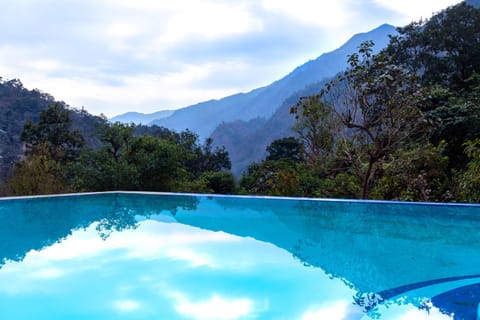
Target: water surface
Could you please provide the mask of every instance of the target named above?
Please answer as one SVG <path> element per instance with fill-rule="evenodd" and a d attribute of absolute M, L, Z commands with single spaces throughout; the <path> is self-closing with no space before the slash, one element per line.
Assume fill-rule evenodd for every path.
<path fill-rule="evenodd" d="M 0 319 L 366 319 L 477 319 L 477 309 L 480 298 L 480 207 L 339 201 L 318 201 L 283 199 L 123 193 L 108 193 L 76 196 L 6 199 L 0 201 Z"/>

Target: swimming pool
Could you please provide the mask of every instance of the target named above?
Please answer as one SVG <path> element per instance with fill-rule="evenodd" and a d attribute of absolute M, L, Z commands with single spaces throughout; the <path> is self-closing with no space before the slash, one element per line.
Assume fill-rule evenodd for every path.
<path fill-rule="evenodd" d="M 0 319 L 350 319 L 476 319 L 480 293 L 480 206 L 322 200 L 132 193 L 103 193 L 0 200 Z"/>

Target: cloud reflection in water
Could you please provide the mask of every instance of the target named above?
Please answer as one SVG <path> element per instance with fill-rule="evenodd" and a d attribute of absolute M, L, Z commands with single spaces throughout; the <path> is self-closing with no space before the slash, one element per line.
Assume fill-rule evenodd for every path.
<path fill-rule="evenodd" d="M 352 296 L 355 292 L 338 279 L 330 279 L 321 269 L 307 268 L 288 252 L 271 244 L 222 232 L 215 232 L 176 223 L 169 223 L 150 220 L 140 221 L 137 228 L 112 233 L 105 241 L 101 239 L 96 230 L 96 223 L 91 224 L 88 228 L 75 231 L 64 240 L 38 251 L 29 251 L 22 262 L 7 262 L 0 271 L 0 306 L 5 314 L 14 315 L 16 319 L 29 318 L 19 309 L 19 305 L 28 305 L 40 314 L 48 311 L 54 318 L 68 315 L 70 319 L 82 316 L 109 318 L 149 318 L 155 316 L 171 319 L 180 318 L 207 319 L 282 318 L 294 319 L 327 296 L 334 300 Z M 298 287 L 304 288 L 300 293 Z"/>

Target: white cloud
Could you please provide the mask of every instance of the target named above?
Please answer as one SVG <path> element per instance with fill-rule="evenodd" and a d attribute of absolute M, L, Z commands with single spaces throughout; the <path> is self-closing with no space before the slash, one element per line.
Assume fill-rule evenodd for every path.
<path fill-rule="evenodd" d="M 375 0 L 376 3 L 389 9 L 399 13 L 407 18 L 412 21 L 420 20 L 418 19 L 423 18 L 428 18 L 432 16 L 432 14 L 449 6 L 461 2 L 460 0 L 424 0 L 420 1 L 416 0 Z"/>
<path fill-rule="evenodd" d="M 166 37 L 169 41 L 176 42 L 190 35 L 198 35 L 210 39 L 231 36 L 261 29 L 261 22 L 257 20 L 252 16 L 247 7 L 241 4 L 231 5 L 220 4 L 214 2 L 200 1 L 192 1 L 180 11 L 169 21 L 167 29 Z"/>
<path fill-rule="evenodd" d="M 437 308 L 431 305 L 429 306 L 429 310 L 421 310 L 411 304 L 403 305 L 392 304 L 388 306 L 382 305 L 378 307 L 378 311 L 384 319 L 399 320 L 453 320 L 454 317 L 449 315 L 444 314 Z M 366 316 L 361 320 L 371 320 L 372 318 Z"/>
<path fill-rule="evenodd" d="M 202 253 L 197 252 L 193 250 L 185 248 L 176 248 L 172 249 L 167 249 L 165 255 L 167 257 L 173 260 L 178 260 L 185 261 L 190 263 L 192 267 L 197 268 L 195 267 L 207 266 L 212 268 L 216 266 L 213 258 L 209 255 Z"/>
<path fill-rule="evenodd" d="M 429 307 L 429 311 L 419 309 L 411 304 L 399 305 L 393 303 L 388 305 L 381 305 L 377 307 L 372 317 L 362 311 L 360 307 L 353 305 L 352 301 L 344 300 L 339 300 L 337 301 L 329 301 L 324 303 L 318 307 L 312 308 L 303 314 L 301 318 L 303 320 L 315 320 L 319 319 L 340 320 L 369 320 L 376 319 L 380 314 L 382 319 L 399 320 L 452 320 L 452 316 L 446 315 L 440 312 L 439 309 L 431 305 Z"/>
<path fill-rule="evenodd" d="M 338 27 L 348 23 L 348 21 L 354 14 L 352 11 L 353 6 L 351 6 L 349 0 L 339 1 L 334 1 L 302 0 L 293 1 L 287 0 L 263 0 L 262 2 L 265 9 L 280 12 L 297 20 L 303 23 L 319 27 Z"/>
<path fill-rule="evenodd" d="M 331 301 L 325 304 L 318 308 L 308 311 L 302 316 L 301 320 L 314 320 L 321 319 L 338 320 L 342 320 L 346 318 L 348 308 L 352 303 L 351 301 L 347 301 L 341 300 L 343 301 L 337 301 L 335 302 Z"/>
<path fill-rule="evenodd" d="M 40 269 L 31 273 L 29 276 L 33 278 L 44 279 L 53 279 L 62 277 L 65 273 L 64 271 L 58 268 L 51 267 L 47 267 L 49 268 Z"/>
<path fill-rule="evenodd" d="M 117 9 L 116 22 L 107 27 L 108 35 L 124 37 L 145 34 L 148 38 L 143 39 L 142 47 L 156 53 L 161 53 L 178 43 L 185 41 L 190 37 L 200 37 L 206 40 L 213 40 L 262 30 L 262 22 L 260 18 L 254 15 L 245 1 L 233 2 L 223 2 L 204 0 L 180 0 L 175 2 L 157 1 L 106 1 Z M 141 16 L 147 18 L 142 21 L 136 17 Z M 122 21 L 126 17 L 128 23 Z M 133 12 L 133 18 L 128 15 Z"/>
<path fill-rule="evenodd" d="M 254 303 L 251 299 L 245 298 L 233 298 L 229 299 L 216 295 L 207 300 L 193 302 L 188 300 L 185 296 L 177 293 L 175 308 L 178 313 L 191 319 L 201 320 L 205 319 L 214 320 L 233 320 L 248 316 L 253 310 Z"/>
<path fill-rule="evenodd" d="M 122 38 L 128 38 L 136 35 L 140 32 L 138 28 L 134 25 L 132 24 L 115 22 L 115 23 L 109 25 L 106 29 L 106 33 L 108 36 Z"/>
<path fill-rule="evenodd" d="M 123 313 L 126 312 L 131 312 L 139 310 L 141 307 L 141 303 L 135 300 L 127 299 L 123 299 L 114 302 L 114 308 L 118 311 Z"/>

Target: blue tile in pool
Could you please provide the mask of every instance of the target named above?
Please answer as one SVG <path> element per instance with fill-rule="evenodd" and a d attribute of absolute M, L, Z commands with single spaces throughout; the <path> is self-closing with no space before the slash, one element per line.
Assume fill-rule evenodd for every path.
<path fill-rule="evenodd" d="M 476 319 L 480 293 L 480 206 L 312 200 L 129 193 L 106 193 L 70 196 L 12 199 L 0 199 L 0 319 L 363 319 Z"/>

